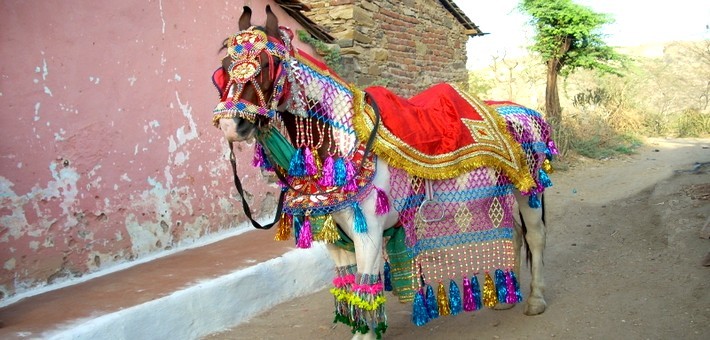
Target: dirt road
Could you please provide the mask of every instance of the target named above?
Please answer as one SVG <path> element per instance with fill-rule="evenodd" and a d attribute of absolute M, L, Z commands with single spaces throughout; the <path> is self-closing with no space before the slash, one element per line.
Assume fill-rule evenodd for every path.
<path fill-rule="evenodd" d="M 389 339 L 710 339 L 710 267 L 704 267 L 701 262 L 710 251 L 710 225 L 702 232 L 702 227 L 710 222 L 710 139 L 650 139 L 636 154 L 603 161 L 581 161 L 566 171 L 559 171 L 552 175 L 554 186 L 548 190 L 548 239 L 545 260 L 547 312 L 535 317 L 524 316 L 520 306 L 504 311 L 486 310 L 439 318 L 422 327 L 415 327 L 410 320 L 410 305 L 402 305 L 389 298 L 387 306 L 390 326 L 385 336 Z M 249 321 L 222 333 L 210 335 L 205 339 L 349 339 L 351 334 L 346 326 L 332 324 L 332 298 L 326 289 L 308 296 L 284 303 Z M 529 279 L 523 272 L 521 287 L 527 287 Z"/>

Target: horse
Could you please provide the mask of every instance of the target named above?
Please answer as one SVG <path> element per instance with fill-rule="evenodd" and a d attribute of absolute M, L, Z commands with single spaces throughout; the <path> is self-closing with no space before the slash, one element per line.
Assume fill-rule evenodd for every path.
<path fill-rule="evenodd" d="M 500 310 L 522 301 L 517 274 L 521 262 L 520 249 L 524 242 L 531 273 L 530 292 L 523 311 L 528 316 L 545 312 L 543 255 L 546 239 L 543 192 L 551 183 L 547 174 L 552 171 L 550 160 L 557 151 L 550 135 L 550 128 L 538 112 L 510 102 L 484 102 L 447 84 L 437 85 L 410 100 L 401 99 L 384 88 L 374 87 L 363 91 L 345 81 L 320 61 L 292 46 L 293 31 L 279 25 L 277 17 L 267 5 L 265 26 L 252 26 L 250 8 L 245 6 L 238 22 L 239 31 L 223 41 L 226 56 L 212 78 L 221 98 L 212 118 L 232 148 L 233 143 L 256 140 L 253 164 L 276 175 L 282 188 L 274 222 L 264 226 L 253 220 L 237 173 L 234 152 L 230 160 L 245 213 L 256 228 L 267 229 L 277 224 L 276 240 L 294 239 L 298 248 L 309 248 L 312 241 L 324 241 L 335 264 L 334 294 L 335 320 L 351 326 L 355 338 L 380 338 L 387 328 L 384 291 L 393 290 L 402 302 L 412 302 L 412 322 L 420 326 L 435 317 L 480 309 L 482 305 Z M 400 135 L 425 129 L 408 142 Z M 444 133 L 435 134 L 436 125 L 443 123 Z M 443 280 L 450 279 L 448 293 Z M 441 110 L 451 106 L 456 113 Z M 431 286 L 439 281 L 436 294 Z"/>

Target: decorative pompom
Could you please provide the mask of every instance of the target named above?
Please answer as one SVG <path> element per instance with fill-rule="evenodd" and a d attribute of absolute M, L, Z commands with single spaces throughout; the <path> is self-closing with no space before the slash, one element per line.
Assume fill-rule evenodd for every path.
<path fill-rule="evenodd" d="M 318 155 L 313 154 L 310 148 L 306 147 L 303 152 L 305 172 L 305 174 L 309 176 L 313 176 L 317 174 L 318 170 L 317 163 L 314 157 Z"/>
<path fill-rule="evenodd" d="M 357 176 L 356 171 L 352 162 L 348 161 L 346 163 L 345 161 L 346 175 L 346 183 L 343 189 L 347 192 L 355 192 L 358 190 L 357 181 Z"/>
<path fill-rule="evenodd" d="M 421 290 L 418 290 L 414 298 L 412 316 L 412 322 L 418 326 L 422 326 L 429 322 L 430 319 L 427 310 L 424 297 Z"/>
<path fill-rule="evenodd" d="M 364 215 L 358 203 L 356 201 L 352 206 L 353 211 L 354 215 L 354 229 L 356 233 L 367 233 L 367 223 Z"/>
<path fill-rule="evenodd" d="M 322 174 L 318 181 L 318 184 L 325 187 L 330 187 L 334 185 L 334 161 L 332 156 L 328 156 L 324 162 L 322 170 Z"/>
<path fill-rule="evenodd" d="M 275 236 L 275 241 L 283 241 L 288 240 L 291 236 L 291 232 L 293 220 L 292 216 L 283 212 L 279 221 L 277 232 Z"/>
<path fill-rule="evenodd" d="M 494 282 L 490 275 L 488 271 L 485 271 L 485 278 L 483 290 L 483 302 L 486 307 L 490 308 L 494 308 L 498 303 L 497 294 Z"/>
<path fill-rule="evenodd" d="M 432 285 L 426 284 L 426 304 L 427 308 L 426 309 L 430 319 L 435 319 L 439 317 L 439 313 L 437 299 L 431 286 Z"/>
<path fill-rule="evenodd" d="M 325 218 L 323 225 L 320 232 L 314 236 L 314 240 L 323 241 L 330 243 L 334 243 L 340 239 L 340 236 L 338 232 L 336 223 L 333 219 L 332 215 L 328 214 Z"/>
<path fill-rule="evenodd" d="M 474 275 L 471 280 L 473 294 L 474 300 L 474 306 L 475 306 L 474 310 L 478 310 L 482 308 L 483 307 L 482 298 L 482 294 L 478 278 Z"/>
<path fill-rule="evenodd" d="M 450 310 L 449 300 L 446 294 L 446 291 L 443 283 L 439 282 L 437 293 L 437 300 L 439 315 L 443 316 L 447 316 L 451 314 L 451 308 Z"/>
<path fill-rule="evenodd" d="M 347 178 L 346 167 L 345 162 L 343 158 L 337 158 L 334 162 L 334 184 L 337 186 L 344 186 L 346 183 Z"/>
<path fill-rule="evenodd" d="M 553 185 L 548 175 L 543 169 L 539 169 L 539 178 L 541 183 L 543 187 L 547 188 L 552 186 Z"/>
<path fill-rule="evenodd" d="M 390 264 L 387 260 L 384 265 L 384 287 L 385 291 L 392 291 L 393 289 L 391 279 L 391 269 Z"/>
<path fill-rule="evenodd" d="M 301 177 L 305 176 L 305 165 L 303 156 L 303 152 L 299 147 L 295 152 L 290 161 L 289 170 L 289 175 L 296 177 Z"/>
<path fill-rule="evenodd" d="M 449 287 L 449 300 L 451 315 L 455 315 L 459 314 L 462 310 L 462 300 L 460 291 L 458 286 L 455 280 L 451 279 Z"/>
<path fill-rule="evenodd" d="M 506 281 L 505 273 L 500 269 L 496 269 L 495 274 L 495 284 L 497 296 L 497 300 L 502 303 L 506 301 L 507 292 Z"/>
<path fill-rule="evenodd" d="M 551 155 L 555 155 L 559 154 L 559 152 L 554 141 L 550 140 L 547 142 L 548 149 Z"/>
<path fill-rule="evenodd" d="M 382 215 L 387 214 L 390 210 L 389 200 L 387 194 L 381 189 L 377 187 L 375 187 L 376 193 L 377 194 L 376 201 L 376 214 L 378 215 Z"/>
<path fill-rule="evenodd" d="M 305 215 L 303 224 L 302 224 L 297 242 L 297 247 L 304 249 L 310 248 L 312 243 L 312 236 L 311 225 L 309 217 Z"/>
<path fill-rule="evenodd" d="M 536 194 L 531 194 L 533 195 L 529 196 L 528 203 L 531 208 L 540 208 L 541 204 L 540 200 L 537 196 Z"/>
<path fill-rule="evenodd" d="M 471 286 L 471 282 L 466 275 L 463 279 L 463 310 L 467 312 L 476 310 L 476 307 L 474 299 L 473 291 Z"/>
<path fill-rule="evenodd" d="M 554 172 L 554 168 L 553 168 L 551 163 L 549 159 L 545 159 L 542 164 L 542 169 L 549 174 Z"/>

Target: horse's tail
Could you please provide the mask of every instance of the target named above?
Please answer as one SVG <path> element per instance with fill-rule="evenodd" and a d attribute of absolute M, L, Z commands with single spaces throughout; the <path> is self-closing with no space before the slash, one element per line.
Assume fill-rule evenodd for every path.
<path fill-rule="evenodd" d="M 532 271 L 532 253 L 526 238 L 527 231 L 527 227 L 523 218 L 522 213 L 519 213 L 521 224 L 522 237 L 525 250 L 526 258 L 526 263 Z M 542 221 L 545 226 L 546 224 L 545 196 L 542 193 L 540 198 L 541 204 L 540 209 L 542 209 Z M 544 264 L 544 258 L 543 261 Z"/>

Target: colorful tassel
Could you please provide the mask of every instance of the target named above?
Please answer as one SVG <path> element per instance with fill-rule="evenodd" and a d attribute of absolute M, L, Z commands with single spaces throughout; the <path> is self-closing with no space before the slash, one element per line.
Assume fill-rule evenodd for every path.
<path fill-rule="evenodd" d="M 474 310 L 479 310 L 483 307 L 482 298 L 482 294 L 478 278 L 474 275 L 471 280 L 473 294 L 474 300 Z"/>
<path fill-rule="evenodd" d="M 291 235 L 291 231 L 293 220 L 291 215 L 284 213 L 283 212 L 279 221 L 277 232 L 275 236 L 275 241 L 285 241 L 289 239 Z"/>
<path fill-rule="evenodd" d="M 471 285 L 471 282 L 467 276 L 464 276 L 462 286 L 463 284 L 463 310 L 467 312 L 476 310 L 473 292 Z"/>
<path fill-rule="evenodd" d="M 356 201 L 352 206 L 353 211 L 354 215 L 354 229 L 356 233 L 367 233 L 367 223 L 363 213 L 358 203 Z"/>
<path fill-rule="evenodd" d="M 318 184 L 325 187 L 330 187 L 334 185 L 334 160 L 330 155 L 324 160 L 321 176 L 318 181 Z"/>
<path fill-rule="evenodd" d="M 558 150 L 554 141 L 550 140 L 549 140 L 547 144 L 550 154 L 554 155 L 559 154 L 559 150 Z"/>
<path fill-rule="evenodd" d="M 437 299 L 435 294 L 431 285 L 427 284 L 426 287 L 426 309 L 430 319 L 435 319 L 439 317 L 439 313 Z"/>
<path fill-rule="evenodd" d="M 500 302 L 505 302 L 506 300 L 507 292 L 506 277 L 504 272 L 500 269 L 496 269 L 495 274 L 495 284 L 497 296 L 497 300 Z"/>
<path fill-rule="evenodd" d="M 486 307 L 490 308 L 494 308 L 498 303 L 497 294 L 494 282 L 490 275 L 491 274 L 486 270 L 483 291 L 483 303 Z"/>
<path fill-rule="evenodd" d="M 307 249 L 311 247 L 313 238 L 312 233 L 310 220 L 308 216 L 305 216 L 303 224 L 302 224 L 297 242 L 297 248 Z"/>
<path fill-rule="evenodd" d="M 391 268 L 390 264 L 387 260 L 384 265 L 384 287 L 385 291 L 391 291 L 393 290 L 392 283 L 391 272 Z"/>
<path fill-rule="evenodd" d="M 519 302 L 517 298 L 516 289 L 511 274 L 512 271 L 506 271 L 505 275 L 506 291 L 506 296 L 504 301 L 509 304 L 515 304 Z"/>
<path fill-rule="evenodd" d="M 327 242 L 328 243 L 333 243 L 337 242 L 340 238 L 337 228 L 337 226 L 333 219 L 332 215 L 328 214 L 326 216 L 322 226 L 320 232 L 314 235 L 314 240 Z"/>
<path fill-rule="evenodd" d="M 303 152 L 305 172 L 305 174 L 309 176 L 313 176 L 317 174 L 318 172 L 317 162 L 314 158 L 318 155 L 314 155 L 310 148 L 306 147 Z"/>
<path fill-rule="evenodd" d="M 290 161 L 289 170 L 289 175 L 296 177 L 302 177 L 306 175 L 305 166 L 302 149 L 298 148 L 295 152 Z"/>
<path fill-rule="evenodd" d="M 347 161 L 346 163 L 345 161 L 346 177 L 346 183 L 344 187 L 343 188 L 344 191 L 349 192 L 355 192 L 358 190 L 357 181 L 357 176 L 353 163 L 349 161 Z"/>
<path fill-rule="evenodd" d="M 516 298 L 515 296 L 516 303 L 521 302 L 522 302 L 523 298 L 521 293 L 520 286 L 515 273 L 515 272 L 511 270 L 507 273 L 512 284 L 512 288 L 515 293 Z M 509 293 L 510 295 L 510 290 Z"/>
<path fill-rule="evenodd" d="M 451 311 L 448 298 L 443 283 L 439 282 L 439 285 L 437 291 L 437 302 L 439 315 L 443 316 L 447 316 L 451 314 Z"/>
<path fill-rule="evenodd" d="M 381 189 L 377 187 L 375 187 L 377 197 L 376 198 L 376 214 L 378 215 L 382 215 L 387 214 L 390 210 L 389 200 L 387 194 Z"/>
<path fill-rule="evenodd" d="M 542 168 L 546 173 L 550 174 L 554 172 L 554 168 L 553 168 L 551 163 L 549 159 L 545 159 L 542 164 Z"/>
<path fill-rule="evenodd" d="M 297 244 L 300 237 L 300 232 L 302 228 L 303 222 L 303 216 L 299 216 L 297 215 L 292 217 L 293 223 L 292 222 L 293 227 L 293 231 L 296 242 Z"/>
<path fill-rule="evenodd" d="M 345 162 L 343 158 L 337 158 L 334 162 L 334 184 L 337 186 L 344 186 L 347 182 L 346 183 L 347 179 L 346 167 Z"/>
<path fill-rule="evenodd" d="M 458 286 L 455 280 L 451 279 L 449 287 L 449 303 L 450 307 L 451 315 L 455 315 L 459 314 L 462 310 L 462 300 L 460 291 Z"/>
<path fill-rule="evenodd" d="M 264 153 L 262 145 L 259 143 L 255 143 L 254 151 L 254 155 L 252 161 L 252 165 L 255 167 L 262 167 L 264 163 Z"/>
<path fill-rule="evenodd" d="M 415 325 L 420 326 L 424 325 L 430 321 L 430 319 L 425 302 L 425 299 L 420 288 L 415 295 L 413 305 L 412 317 L 412 321 Z"/>
<path fill-rule="evenodd" d="M 540 208 L 541 204 L 540 200 L 537 196 L 536 194 L 532 194 L 530 197 L 529 195 L 528 204 L 531 208 Z"/>
<path fill-rule="evenodd" d="M 547 188 L 552 186 L 553 185 L 548 175 L 543 169 L 539 169 L 539 175 L 540 183 L 541 183 L 543 187 Z"/>

